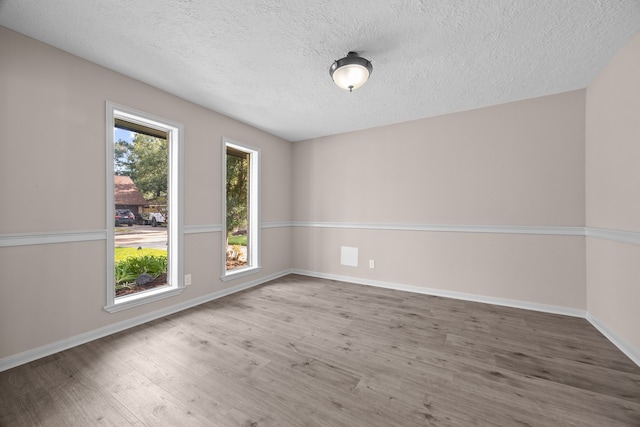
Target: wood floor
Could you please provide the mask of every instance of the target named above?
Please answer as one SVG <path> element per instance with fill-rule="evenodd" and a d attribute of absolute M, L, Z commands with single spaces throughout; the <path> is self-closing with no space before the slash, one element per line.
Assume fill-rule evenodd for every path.
<path fill-rule="evenodd" d="M 310 278 L 293 275 L 0 373 L 0 426 L 352 426 L 475 426 L 640 426 L 640 370 L 584 319 L 561 316 Z"/>

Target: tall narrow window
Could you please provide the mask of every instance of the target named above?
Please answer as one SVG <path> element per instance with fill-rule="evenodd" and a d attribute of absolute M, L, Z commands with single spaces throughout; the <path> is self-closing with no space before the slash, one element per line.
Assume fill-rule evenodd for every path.
<path fill-rule="evenodd" d="M 259 269 L 259 213 L 258 180 L 258 151 L 229 140 L 224 139 L 223 166 L 224 182 L 223 195 L 224 217 L 224 266 L 223 281 L 254 272 Z"/>
<path fill-rule="evenodd" d="M 183 283 L 181 249 L 182 245 L 180 173 L 181 155 L 181 125 L 107 102 L 107 302 L 105 310 L 112 312 L 169 296 L 182 291 Z"/>

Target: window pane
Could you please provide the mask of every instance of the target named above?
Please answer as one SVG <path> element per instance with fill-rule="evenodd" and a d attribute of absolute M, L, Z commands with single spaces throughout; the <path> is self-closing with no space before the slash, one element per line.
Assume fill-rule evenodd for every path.
<path fill-rule="evenodd" d="M 140 124 L 116 119 L 114 131 L 114 192 L 115 218 L 114 267 L 115 297 L 121 297 L 168 285 L 167 275 L 169 251 L 167 224 L 170 216 L 167 207 L 168 195 L 168 145 L 166 132 L 146 127 Z"/>
<path fill-rule="evenodd" d="M 224 222 L 225 226 L 224 247 L 225 252 L 223 280 L 259 271 L 259 227 L 258 184 L 258 151 L 254 149 L 226 140 L 224 140 L 224 162 L 223 169 L 225 174 L 224 191 L 225 217 Z"/>
<path fill-rule="evenodd" d="M 249 205 L 249 154 L 227 146 L 226 165 L 226 237 L 227 241 L 226 248 L 226 269 L 231 270 L 247 266 L 248 255 Z"/>

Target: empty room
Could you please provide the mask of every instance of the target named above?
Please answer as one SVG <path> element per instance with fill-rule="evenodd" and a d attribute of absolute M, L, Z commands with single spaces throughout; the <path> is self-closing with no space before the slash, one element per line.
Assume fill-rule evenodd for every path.
<path fill-rule="evenodd" d="M 0 0 L 0 426 L 640 426 L 640 2 L 635 0 L 325 1 L 264 0 L 233 2 L 216 0 L 160 1 Z"/>

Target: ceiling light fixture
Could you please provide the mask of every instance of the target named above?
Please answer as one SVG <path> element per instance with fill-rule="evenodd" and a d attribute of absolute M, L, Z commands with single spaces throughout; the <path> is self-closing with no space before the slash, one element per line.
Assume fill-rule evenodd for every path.
<path fill-rule="evenodd" d="M 334 82 L 341 88 L 351 92 L 360 87 L 367 81 L 372 72 L 372 65 L 370 61 L 361 57 L 355 52 L 349 52 L 346 57 L 337 60 L 330 66 L 330 74 Z"/>

